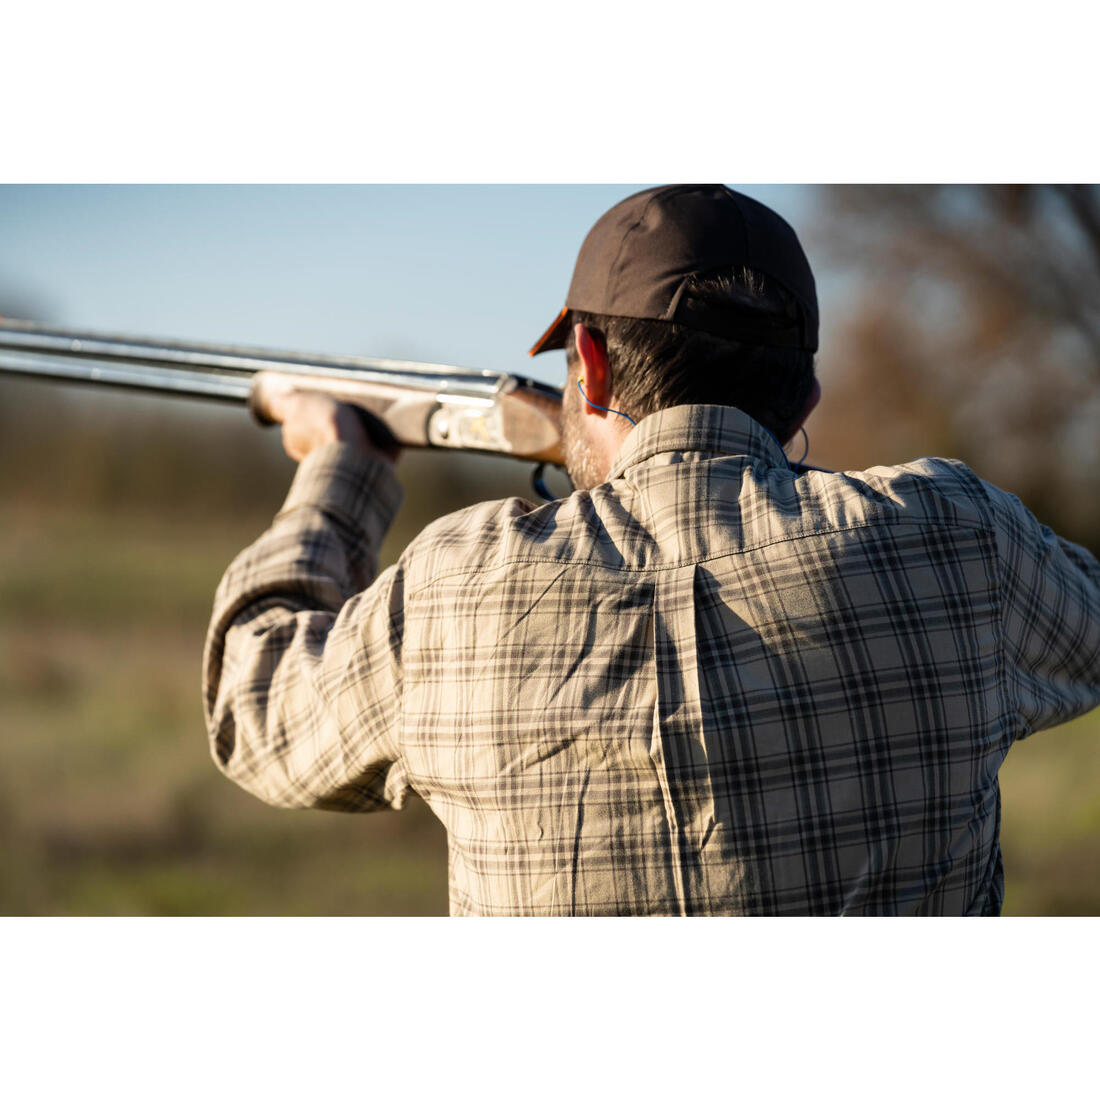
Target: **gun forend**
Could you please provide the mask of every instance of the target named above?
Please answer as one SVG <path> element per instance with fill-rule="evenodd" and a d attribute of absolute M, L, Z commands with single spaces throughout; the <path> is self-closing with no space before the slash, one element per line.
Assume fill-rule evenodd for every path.
<path fill-rule="evenodd" d="M 447 381 L 432 389 L 320 373 L 307 375 L 264 369 L 253 375 L 248 403 L 253 415 L 260 423 L 271 424 L 270 403 L 274 395 L 295 389 L 322 391 L 346 403 L 360 406 L 381 419 L 402 446 L 456 449 L 511 456 L 518 459 L 564 465 L 560 431 L 561 392 L 528 379 L 504 374 L 495 387 L 468 387 Z"/>

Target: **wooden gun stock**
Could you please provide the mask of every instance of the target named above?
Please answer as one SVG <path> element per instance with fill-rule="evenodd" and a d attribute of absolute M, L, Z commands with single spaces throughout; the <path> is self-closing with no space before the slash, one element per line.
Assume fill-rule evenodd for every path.
<path fill-rule="evenodd" d="M 264 370 L 253 376 L 248 404 L 256 420 L 264 424 L 273 423 L 268 411 L 273 394 L 295 389 L 320 390 L 344 402 L 364 408 L 383 421 L 401 446 L 464 450 L 507 455 L 521 460 L 564 465 L 560 436 L 560 396 L 548 388 L 516 376 L 505 376 L 496 393 L 463 392 L 458 388 L 429 391 L 317 373 L 304 379 L 300 374 Z"/>

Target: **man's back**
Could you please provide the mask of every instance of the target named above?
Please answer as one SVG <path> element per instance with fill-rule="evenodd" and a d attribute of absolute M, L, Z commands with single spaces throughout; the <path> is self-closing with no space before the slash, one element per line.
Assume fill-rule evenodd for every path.
<path fill-rule="evenodd" d="M 679 406 L 648 417 L 631 433 L 606 484 L 540 509 L 516 500 L 473 508 L 431 525 L 335 625 L 335 647 L 310 674 L 343 724 L 342 772 L 327 754 L 326 783 L 345 792 L 335 801 L 309 778 L 271 787 L 272 766 L 252 763 L 233 776 L 273 802 L 317 804 L 400 805 L 407 787 L 421 794 L 448 828 L 452 912 L 488 914 L 997 913 L 1002 897 L 997 769 L 1015 739 L 1100 703 L 1100 565 L 1039 526 L 1019 505 L 957 464 L 936 459 L 853 474 L 793 473 L 773 438 L 742 412 L 719 406 Z M 388 660 L 341 659 L 341 632 L 368 655 L 388 639 Z M 232 754 L 218 759 L 234 775 Z"/>

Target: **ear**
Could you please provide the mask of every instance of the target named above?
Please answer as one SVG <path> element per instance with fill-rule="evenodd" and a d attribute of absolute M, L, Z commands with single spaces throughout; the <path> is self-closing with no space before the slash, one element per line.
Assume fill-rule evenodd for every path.
<path fill-rule="evenodd" d="M 576 352 L 579 362 L 580 381 L 585 394 L 592 403 L 605 406 L 609 405 L 611 396 L 611 380 L 605 341 L 603 334 L 589 329 L 581 323 L 574 326 L 574 337 Z M 588 413 L 598 412 L 586 403 L 585 408 Z"/>

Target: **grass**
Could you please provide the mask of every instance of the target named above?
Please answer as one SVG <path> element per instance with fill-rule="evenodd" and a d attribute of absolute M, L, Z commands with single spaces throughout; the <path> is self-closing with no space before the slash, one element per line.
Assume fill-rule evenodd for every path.
<path fill-rule="evenodd" d="M 1013 747 L 1000 774 L 1002 793 L 1002 836 L 1006 881 L 1005 913 L 1009 915 L 1100 915 L 1100 711 L 1096 711 L 1058 729 L 1041 732 Z"/>
<path fill-rule="evenodd" d="M 209 761 L 199 695 L 201 649 L 213 591 L 228 561 L 266 526 L 262 516 L 173 517 L 169 511 L 105 514 L 69 506 L 43 506 L 0 504 L 7 521 L 0 533 L 0 825 L 6 838 L 0 860 L 0 913 L 85 915 L 444 914 L 447 910 L 446 842 L 442 827 L 417 798 L 401 814 L 344 815 L 278 810 L 265 806 L 226 781 Z M 1061 729 L 1040 734 L 1014 748 L 1002 772 L 1006 914 L 1100 914 L 1100 716 L 1099 712 Z M 412 530 L 431 517 L 431 508 L 414 499 L 406 525 L 389 542 L 384 556 L 391 559 Z"/>
<path fill-rule="evenodd" d="M 262 914 L 446 914 L 446 835 L 422 802 L 414 799 L 402 814 L 348 815 L 291 812 L 267 807 L 224 780 L 209 759 L 200 701 L 201 650 L 214 587 L 230 558 L 263 528 L 255 523 L 177 524 L 154 518 L 105 524 L 90 516 L 59 511 L 22 516 L 0 536 L 0 809 L 6 840 L 0 862 L 0 913 L 21 915 Z"/>

